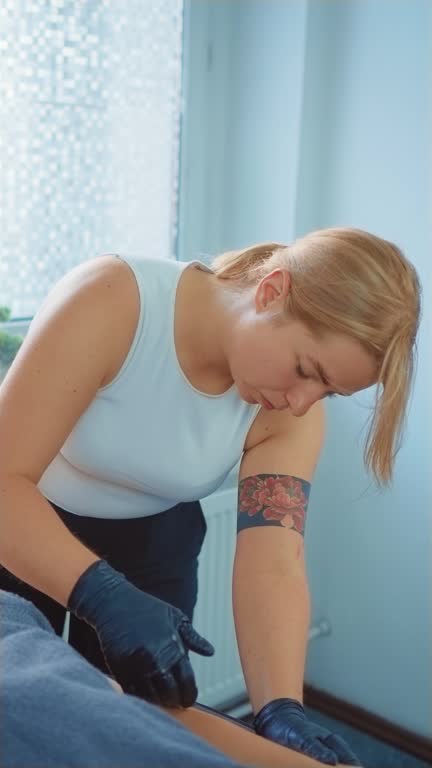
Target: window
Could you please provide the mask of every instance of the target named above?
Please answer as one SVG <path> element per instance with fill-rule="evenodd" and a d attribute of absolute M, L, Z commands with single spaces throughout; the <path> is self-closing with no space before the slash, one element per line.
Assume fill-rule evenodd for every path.
<path fill-rule="evenodd" d="M 0 306 L 10 307 L 12 319 L 31 318 L 54 283 L 73 266 L 102 252 L 148 253 L 162 258 L 174 257 L 176 244 L 179 135 L 181 101 L 183 1 L 177 0 L 9 0 L 0 4 L 0 167 Z"/>

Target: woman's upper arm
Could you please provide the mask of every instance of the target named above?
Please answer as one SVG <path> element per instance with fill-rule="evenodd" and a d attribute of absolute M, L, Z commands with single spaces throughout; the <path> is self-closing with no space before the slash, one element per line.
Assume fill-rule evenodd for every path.
<path fill-rule="evenodd" d="M 279 430 L 261 443 L 244 453 L 240 466 L 239 477 L 238 508 L 236 555 L 237 573 L 239 562 L 257 570 L 261 568 L 268 572 L 270 565 L 273 572 L 286 572 L 286 568 L 293 566 L 304 574 L 304 544 L 305 524 L 312 481 L 325 438 L 325 412 L 323 403 L 318 400 L 303 417 L 295 418 L 288 412 L 281 420 L 281 426 Z M 261 535 L 265 526 L 265 535 Z"/>
<path fill-rule="evenodd" d="M 263 473 L 293 475 L 304 479 L 310 482 L 312 478 L 319 460 L 325 437 L 326 423 L 326 415 L 323 401 L 317 401 L 303 417 L 295 417 L 287 410 L 278 414 L 280 425 L 267 439 L 245 452 L 241 461 L 239 477 L 240 481 L 251 475 L 258 475 Z"/>
<path fill-rule="evenodd" d="M 63 278 L 54 288 L 35 317 L 13 363 L 0 387 L 0 473 L 25 476 L 37 484 L 45 470 L 59 451 L 76 422 L 95 396 L 109 370 L 112 342 L 119 309 L 117 304 L 122 288 L 118 289 L 116 278 L 123 279 L 113 263 L 96 259 L 81 265 Z"/>

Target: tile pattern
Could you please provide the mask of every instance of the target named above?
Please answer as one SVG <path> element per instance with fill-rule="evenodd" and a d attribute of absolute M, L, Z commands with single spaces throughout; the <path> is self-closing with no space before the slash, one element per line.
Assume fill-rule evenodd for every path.
<path fill-rule="evenodd" d="M 53 283 L 77 263 L 106 251 L 147 252 L 163 257 L 173 255 L 176 235 L 178 156 L 181 95 L 183 0 L 5 0 L 0 3 L 0 162 L 2 182 L 0 186 L 0 304 L 11 306 L 13 318 L 32 316 Z"/>

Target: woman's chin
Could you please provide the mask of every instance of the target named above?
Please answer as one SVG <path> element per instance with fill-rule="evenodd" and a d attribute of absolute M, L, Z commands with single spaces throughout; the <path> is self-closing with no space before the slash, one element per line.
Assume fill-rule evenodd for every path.
<path fill-rule="evenodd" d="M 243 400 L 249 404 L 256 404 L 259 402 L 249 393 L 245 393 L 247 394 L 241 395 L 241 396 Z"/>
<path fill-rule="evenodd" d="M 249 404 L 257 404 L 258 402 L 257 398 L 252 393 L 248 386 L 243 384 L 241 381 L 234 381 L 234 384 L 240 399 Z"/>

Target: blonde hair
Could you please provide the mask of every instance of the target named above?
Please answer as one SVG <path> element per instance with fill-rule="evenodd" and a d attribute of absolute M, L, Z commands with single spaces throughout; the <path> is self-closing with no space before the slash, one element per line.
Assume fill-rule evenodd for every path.
<path fill-rule="evenodd" d="M 395 457 L 400 448 L 410 394 L 412 389 L 417 350 L 416 341 L 421 309 L 421 287 L 417 271 L 397 246 L 386 240 L 359 229 L 337 227 L 315 231 L 297 240 L 290 246 L 277 243 L 262 243 L 243 249 L 222 253 L 214 258 L 210 265 L 218 278 L 227 281 L 227 288 L 238 295 L 258 284 L 261 279 L 276 268 L 288 269 L 291 276 L 291 287 L 286 300 L 282 320 L 299 320 L 319 340 L 329 332 L 344 334 L 356 340 L 376 361 L 378 373 L 375 403 L 364 451 L 365 466 L 373 471 L 378 484 L 385 485 L 391 483 Z"/>

